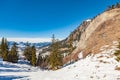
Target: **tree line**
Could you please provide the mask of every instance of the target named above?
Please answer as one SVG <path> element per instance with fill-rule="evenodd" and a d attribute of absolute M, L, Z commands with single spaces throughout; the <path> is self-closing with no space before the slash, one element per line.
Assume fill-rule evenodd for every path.
<path fill-rule="evenodd" d="M 9 61 L 7 62 L 17 63 L 19 58 L 18 51 L 18 46 L 17 48 L 15 41 L 13 44 L 11 48 L 10 49 L 6 38 L 2 38 L 0 48 L 0 54 L 3 59 L 3 61 Z M 27 42 L 27 44 L 24 50 L 24 53 L 23 53 L 28 61 L 30 61 L 30 64 L 34 66 L 36 65 L 36 51 L 35 46 L 30 46 Z"/>
<path fill-rule="evenodd" d="M 116 8 L 120 8 L 120 3 L 117 2 L 116 4 L 112 4 L 110 7 L 109 5 L 106 11 L 108 11 Z"/>
<path fill-rule="evenodd" d="M 18 54 L 16 53 L 18 53 L 16 44 L 15 42 L 9 51 L 9 49 L 7 39 L 3 38 L 2 39 L 0 47 L 0 53 L 3 59 L 3 61 L 14 62 L 12 63 L 17 63 L 18 59 Z"/>
<path fill-rule="evenodd" d="M 36 48 L 33 44 L 31 47 L 29 43 L 26 43 L 26 46 L 23 52 L 23 56 L 24 55 L 26 60 L 28 60 L 31 65 L 34 66 L 41 66 L 39 67 L 46 69 L 44 68 L 55 70 L 61 68 L 63 65 L 63 51 L 60 49 L 64 47 L 62 46 L 66 44 L 62 44 L 61 43 L 58 39 L 57 40 L 53 34 L 52 38 L 52 42 L 50 46 L 49 45 L 49 50 L 50 54 L 45 56 L 41 55 L 43 54 L 41 53 L 40 52 L 38 56 L 36 56 Z M 17 63 L 19 59 L 18 51 L 18 47 L 17 47 L 16 43 L 13 43 L 12 47 L 10 48 L 9 46 L 6 38 L 2 38 L 0 48 L 0 52 L 1 56 L 3 59 L 3 61 L 9 61 L 7 62 Z M 67 44 L 66 43 L 67 47 L 68 47 L 67 53 L 70 53 L 68 54 L 72 53 L 73 49 L 74 49 L 72 45 L 73 40 L 71 36 L 70 38 Z"/>

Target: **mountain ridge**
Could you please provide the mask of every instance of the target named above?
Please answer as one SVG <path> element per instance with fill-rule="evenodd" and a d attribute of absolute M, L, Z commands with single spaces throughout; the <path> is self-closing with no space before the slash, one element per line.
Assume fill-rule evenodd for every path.
<path fill-rule="evenodd" d="M 99 53 L 100 50 L 99 50 L 101 46 L 105 45 L 109 45 L 114 41 L 118 41 L 119 36 L 120 34 L 119 29 L 120 31 L 120 25 L 118 25 L 120 20 L 120 8 L 117 8 L 107 11 L 104 12 L 99 15 L 93 19 L 92 19 L 88 25 L 82 25 L 77 28 L 78 29 L 74 31 L 76 31 L 80 28 L 83 28 L 83 33 L 82 30 L 78 30 L 81 32 L 82 32 L 80 36 L 80 40 L 77 42 L 76 46 L 77 46 L 76 48 L 71 54 L 64 58 L 64 62 L 67 62 L 71 60 L 72 59 L 73 61 L 77 60 L 78 56 L 78 55 L 82 50 L 83 54 L 83 58 L 84 57 L 89 54 L 93 53 L 96 54 L 94 53 Z M 104 40 L 103 37 L 99 37 L 103 34 L 103 36 L 105 35 L 104 39 L 105 38 Z M 73 36 L 75 35 L 73 34 L 72 34 Z M 66 38 L 69 39 L 69 38 L 70 37 Z M 111 37 L 108 36 L 110 35 Z M 115 34 L 112 34 L 113 33 Z M 73 38 L 74 40 L 74 37 Z"/>

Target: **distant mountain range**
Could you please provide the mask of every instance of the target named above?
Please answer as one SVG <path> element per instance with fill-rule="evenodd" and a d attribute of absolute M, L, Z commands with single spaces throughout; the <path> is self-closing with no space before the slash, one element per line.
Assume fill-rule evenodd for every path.
<path fill-rule="evenodd" d="M 35 49 L 39 49 L 43 47 L 49 46 L 51 43 L 52 42 L 43 42 L 31 43 L 30 42 L 28 43 L 30 46 L 34 46 L 33 45 L 37 48 Z M 27 42 L 16 42 L 17 46 L 19 51 L 23 51 L 26 46 Z M 13 44 L 15 41 L 8 41 L 9 48 L 11 48 Z"/>
<path fill-rule="evenodd" d="M 9 38 L 8 36 L 7 40 L 9 41 L 22 42 L 28 42 L 33 43 L 46 42 L 51 42 L 51 38 L 26 38 L 28 37 L 24 38 L 18 38 L 20 37 L 16 38 L 18 37 L 14 38 Z M 1 39 L 0 38 L 0 40 L 1 40 Z"/>

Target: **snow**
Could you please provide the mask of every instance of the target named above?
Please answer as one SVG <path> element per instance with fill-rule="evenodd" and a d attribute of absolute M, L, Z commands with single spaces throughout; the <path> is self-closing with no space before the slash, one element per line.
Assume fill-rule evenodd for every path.
<path fill-rule="evenodd" d="M 120 80 L 120 72 L 116 70 L 115 69 L 116 66 L 120 66 L 120 63 L 117 62 L 114 58 L 115 58 L 113 54 L 116 48 L 112 46 L 111 49 L 105 49 L 105 45 L 103 50 L 99 53 L 95 55 L 93 54 L 89 55 L 84 59 L 79 60 L 76 62 L 60 69 L 55 71 L 47 70 L 42 70 L 37 67 L 33 67 L 28 64 L 24 61 L 19 61 L 19 63 L 17 64 L 10 63 L 6 62 L 3 62 L 1 59 L 0 62 L 0 80 L 12 80 L 10 79 L 19 80 Z M 80 58 L 82 53 L 82 51 L 80 54 Z"/>
<path fill-rule="evenodd" d="M 83 52 L 82 51 L 78 54 L 78 58 L 81 59 L 83 58 Z"/>
<path fill-rule="evenodd" d="M 92 20 L 90 19 L 85 20 L 88 22 L 89 22 Z"/>
<path fill-rule="evenodd" d="M 41 42 L 51 42 L 51 38 L 7 38 L 8 42 L 9 41 L 22 42 L 28 42 L 32 43 Z M 1 41 L 3 39 L 1 38 L 0 38 Z"/>
<path fill-rule="evenodd" d="M 42 54 L 41 53 L 42 57 L 45 57 L 51 54 L 50 53 L 48 50 L 47 52 Z"/>

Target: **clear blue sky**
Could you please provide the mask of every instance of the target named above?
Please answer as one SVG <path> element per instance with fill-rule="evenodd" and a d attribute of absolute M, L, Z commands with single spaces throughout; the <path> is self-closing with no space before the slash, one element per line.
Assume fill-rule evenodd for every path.
<path fill-rule="evenodd" d="M 110 5 L 119 1 L 120 0 L 0 0 L 0 37 L 29 37 L 50 38 L 52 34 L 55 34 L 57 38 L 66 38 L 72 30 L 73 31 L 82 21 L 83 20 L 87 20 L 85 19 L 91 18 L 100 13 L 104 11 L 108 5 Z"/>

